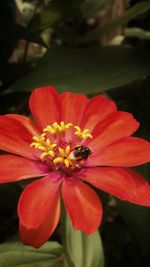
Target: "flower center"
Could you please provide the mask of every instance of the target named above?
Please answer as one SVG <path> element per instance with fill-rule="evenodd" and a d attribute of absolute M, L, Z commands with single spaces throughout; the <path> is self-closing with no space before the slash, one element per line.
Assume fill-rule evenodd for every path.
<path fill-rule="evenodd" d="M 29 145 L 38 150 L 40 159 L 44 162 L 53 170 L 58 170 L 58 171 L 79 169 L 84 166 L 86 160 L 91 153 L 90 148 L 84 146 L 84 141 L 88 138 L 92 139 L 93 137 L 88 129 L 81 130 L 80 126 L 75 125 L 75 126 L 71 123 L 65 123 L 62 121 L 59 123 L 55 122 L 51 125 L 49 125 L 45 128 L 40 136 L 33 136 L 33 142 Z"/>

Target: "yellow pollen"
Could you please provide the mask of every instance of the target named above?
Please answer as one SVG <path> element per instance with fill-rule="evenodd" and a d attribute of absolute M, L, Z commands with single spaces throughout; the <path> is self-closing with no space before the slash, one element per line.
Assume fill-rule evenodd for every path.
<path fill-rule="evenodd" d="M 54 134 L 56 133 L 56 129 L 55 129 L 51 126 L 46 126 L 48 127 L 44 128 L 43 132 L 48 132 L 53 135 Z"/>
<path fill-rule="evenodd" d="M 52 161 L 55 163 L 63 163 L 63 158 L 59 157 L 56 158 Z"/>
<path fill-rule="evenodd" d="M 69 155 L 70 153 L 70 146 L 68 144 L 65 149 L 65 155 Z"/>
<path fill-rule="evenodd" d="M 84 129 L 82 132 L 81 129 L 79 126 L 74 126 L 74 127 L 76 130 L 74 134 L 79 138 L 82 139 L 91 138 L 92 140 L 93 137 L 90 133 L 89 129 Z"/>
<path fill-rule="evenodd" d="M 47 152 L 45 151 L 47 151 L 47 147 L 40 145 L 35 145 L 35 148 L 36 146 L 39 150 Z"/>
<path fill-rule="evenodd" d="M 65 131 L 74 125 L 71 123 L 69 123 L 65 124 L 62 120 L 60 123 L 60 132 L 67 132 Z"/>
<path fill-rule="evenodd" d="M 50 139 L 48 138 L 46 138 L 46 133 L 43 133 L 39 136 L 33 136 L 33 140 L 36 142 L 32 142 L 30 145 L 30 146 L 43 152 L 40 156 L 41 160 L 43 160 L 46 156 L 50 156 L 50 157 L 54 158 L 55 154 L 53 150 L 57 145 L 56 143 L 51 143 Z"/>
<path fill-rule="evenodd" d="M 59 153 L 62 158 L 66 155 L 65 154 L 64 148 L 63 150 L 60 146 L 58 149 Z"/>
<path fill-rule="evenodd" d="M 39 136 L 33 136 L 33 140 L 37 142 L 42 143 L 42 141 L 46 140 L 45 139 L 45 135 L 47 134 L 43 133 L 38 137 Z"/>
<path fill-rule="evenodd" d="M 70 147 L 68 144 L 65 149 L 64 149 L 60 147 L 58 148 L 59 154 L 59 156 L 54 159 L 53 162 L 56 163 L 64 163 L 64 165 L 68 168 L 70 165 L 70 157 L 69 159 L 70 151 Z"/>
<path fill-rule="evenodd" d="M 80 145 L 81 141 L 87 138 L 93 138 L 89 130 L 90 129 L 85 129 L 81 130 L 80 126 L 75 125 L 75 126 L 71 123 L 65 123 L 63 120 L 59 123 L 55 122 L 52 124 L 45 127 L 42 134 L 38 136 L 33 136 L 33 141 L 30 145 L 30 147 L 33 147 L 41 152 L 40 157 L 41 161 L 45 160 L 49 165 L 49 166 L 54 165 L 60 165 L 58 166 L 69 168 L 77 165 L 80 166 L 79 158 L 77 163 L 76 158 L 72 159 L 70 155 L 74 152 L 74 148 L 78 145 L 74 143 L 74 136 L 78 137 L 77 138 L 77 142 L 80 147 Z M 72 128 L 72 130 L 69 134 L 69 138 L 71 138 L 71 134 L 73 139 L 70 142 L 70 139 L 67 141 L 67 133 L 66 133 L 69 128 Z"/>
<path fill-rule="evenodd" d="M 48 156 L 48 153 L 47 152 L 43 152 L 40 156 L 41 161 L 42 160 L 47 156 Z"/>
<path fill-rule="evenodd" d="M 62 149 L 60 146 L 58 149 L 59 152 L 61 157 L 67 157 L 70 153 L 70 147 L 68 144 L 65 149 Z"/>
<path fill-rule="evenodd" d="M 53 150 L 47 149 L 47 151 L 43 152 L 40 156 L 41 160 L 42 160 L 47 156 L 51 156 L 49 157 L 54 158 L 55 154 Z"/>
<path fill-rule="evenodd" d="M 70 161 L 68 159 L 64 159 L 64 163 L 67 168 L 70 166 Z"/>
<path fill-rule="evenodd" d="M 57 122 L 54 122 L 50 127 L 49 124 L 46 128 L 45 127 L 43 131 L 44 133 L 47 132 L 51 133 L 53 135 L 57 135 L 59 133 L 63 133 L 63 132 L 65 133 L 67 129 L 68 129 L 74 125 L 71 123 L 69 123 L 65 124 L 62 120 L 59 125 Z"/>

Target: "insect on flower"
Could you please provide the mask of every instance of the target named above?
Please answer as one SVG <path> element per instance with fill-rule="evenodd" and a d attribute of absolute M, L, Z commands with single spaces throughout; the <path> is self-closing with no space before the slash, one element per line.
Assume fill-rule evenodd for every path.
<path fill-rule="evenodd" d="M 88 157 L 91 153 L 91 151 L 89 147 L 82 146 L 78 146 L 73 149 L 75 150 L 70 153 L 70 159 L 75 160 L 83 160 L 88 158 Z"/>
<path fill-rule="evenodd" d="M 20 236 L 23 243 L 31 245 L 37 248 L 46 242 L 56 228 L 60 218 L 60 189 L 66 210 L 71 220 L 73 227 L 86 233 L 90 234 L 97 230 L 101 223 L 102 215 L 102 204 L 100 199 L 97 194 L 90 185 L 107 192 L 120 199 L 144 206 L 150 206 L 150 186 L 141 175 L 130 169 L 130 167 L 139 165 L 150 161 L 150 143 L 140 138 L 131 136 L 138 128 L 139 124 L 130 113 L 118 111 L 114 102 L 101 95 L 93 97 L 90 101 L 84 94 L 76 94 L 68 92 L 59 95 L 53 87 L 48 86 L 34 90 L 31 95 L 29 104 L 34 120 L 22 115 L 12 114 L 0 116 L 0 149 L 9 153 L 0 156 L 0 183 L 4 183 L 34 178 L 38 178 L 26 186 L 21 195 L 18 205 L 19 226 Z M 77 107 L 80 102 L 80 109 Z"/>

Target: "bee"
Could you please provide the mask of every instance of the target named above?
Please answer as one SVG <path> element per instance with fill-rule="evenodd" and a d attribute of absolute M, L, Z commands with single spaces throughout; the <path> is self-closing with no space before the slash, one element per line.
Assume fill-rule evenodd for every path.
<path fill-rule="evenodd" d="M 70 159 L 73 160 L 86 160 L 91 153 L 90 147 L 89 149 L 88 147 L 81 145 L 83 146 L 78 146 L 73 149 L 75 150 L 70 153 Z"/>

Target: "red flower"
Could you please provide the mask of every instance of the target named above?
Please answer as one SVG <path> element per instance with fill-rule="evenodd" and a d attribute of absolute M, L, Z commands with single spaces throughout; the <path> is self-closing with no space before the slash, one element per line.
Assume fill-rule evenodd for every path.
<path fill-rule="evenodd" d="M 102 207 L 101 202 L 95 191 L 86 184 L 88 183 L 121 199 L 145 206 L 150 206 L 150 188 L 148 184 L 142 176 L 124 167 L 130 167 L 145 163 L 150 160 L 150 143 L 142 139 L 135 137 L 130 137 L 136 130 L 140 124 L 129 113 L 118 111 L 115 104 L 104 96 L 97 96 L 90 100 L 83 94 L 75 94 L 67 92 L 59 95 L 52 87 L 48 86 L 43 88 L 39 88 L 33 91 L 30 100 L 30 108 L 36 122 L 24 116 L 13 114 L 0 116 L 0 149 L 13 154 L 0 155 L 0 183 L 16 181 L 36 177 L 44 177 L 37 180 L 28 185 L 23 192 L 20 198 L 18 206 L 18 211 L 20 222 L 20 235 L 23 242 L 38 248 L 47 240 L 57 226 L 60 215 L 60 190 L 62 190 L 62 195 L 66 209 L 71 219 L 74 229 L 79 229 L 83 231 L 87 234 L 93 233 L 100 225 L 102 216 Z"/>

